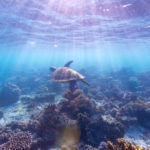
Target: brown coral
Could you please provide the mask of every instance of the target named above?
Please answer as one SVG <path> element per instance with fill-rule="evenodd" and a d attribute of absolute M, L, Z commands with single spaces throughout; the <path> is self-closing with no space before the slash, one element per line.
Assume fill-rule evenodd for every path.
<path fill-rule="evenodd" d="M 31 134 L 28 132 L 19 132 L 17 133 L 12 133 L 5 135 L 7 134 L 3 135 L 4 140 L 5 139 L 8 139 L 8 141 L 3 144 L 0 145 L 0 150 L 26 150 L 30 148 L 32 140 Z"/>
<path fill-rule="evenodd" d="M 63 96 L 69 100 L 64 100 L 60 102 L 60 109 L 61 111 L 66 113 L 72 117 L 73 119 L 77 119 L 77 117 L 79 113 L 86 114 L 87 116 L 91 116 L 94 112 L 95 110 L 95 106 L 93 102 L 87 97 L 83 96 L 82 92 L 83 91 L 78 89 L 73 92 L 69 91 L 66 92 Z"/>
<path fill-rule="evenodd" d="M 60 129 L 61 130 L 66 126 L 67 118 L 61 113 L 60 112 L 56 106 L 57 105 L 48 105 L 41 113 L 39 117 L 37 126 L 36 128 L 38 136 L 42 139 L 42 143 L 46 143 L 44 145 L 46 146 L 52 144 L 54 144 L 56 140 L 56 139 L 60 133 Z"/>
<path fill-rule="evenodd" d="M 66 91 L 63 95 L 63 97 L 69 100 L 72 100 L 82 95 L 82 90 L 78 89 L 73 92 L 69 90 Z"/>
<path fill-rule="evenodd" d="M 62 121 L 65 125 L 65 118 L 60 112 L 56 106 L 57 105 L 50 105 L 52 104 L 49 105 L 44 109 L 39 118 L 39 124 L 40 122 L 39 126 L 42 130 L 45 129 L 43 130 L 47 130 L 58 127 L 59 126 L 62 124 Z"/>
<path fill-rule="evenodd" d="M 107 150 L 142 150 L 144 149 L 138 146 L 139 145 L 134 145 L 129 142 L 126 142 L 122 137 L 121 139 L 117 139 L 117 145 L 114 145 L 112 142 L 108 141 L 107 144 Z"/>

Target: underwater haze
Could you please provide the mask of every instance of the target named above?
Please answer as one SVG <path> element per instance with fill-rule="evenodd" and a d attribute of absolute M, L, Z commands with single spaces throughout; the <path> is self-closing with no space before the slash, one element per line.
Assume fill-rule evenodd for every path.
<path fill-rule="evenodd" d="M 35 150 L 39 149 L 44 150 L 73 150 L 77 149 L 82 150 L 111 150 L 118 150 L 120 142 L 129 150 L 131 145 L 136 150 L 136 144 L 143 150 L 150 148 L 150 123 L 149 119 L 150 115 L 150 0 L 0 0 L 0 150 L 7 148 L 14 150 Z M 56 72 L 58 68 L 66 66 L 63 70 Z M 14 147 L 10 147 L 9 142 L 12 142 Z M 51 66 L 56 67 L 54 70 L 50 69 Z M 70 65 L 66 62 L 73 61 Z M 109 148 L 114 144 L 113 149 Z"/>
<path fill-rule="evenodd" d="M 52 65 L 58 65 L 60 66 L 70 59 L 75 61 L 76 67 L 83 67 L 94 66 L 101 70 L 117 69 L 123 67 L 131 67 L 137 70 L 144 70 L 149 69 L 150 64 L 149 57 L 149 47 L 150 21 L 149 17 L 150 13 L 150 5 L 148 0 L 112 0 L 91 0 L 87 1 L 83 0 L 73 0 L 69 1 L 63 0 L 56 1 L 52 0 L 37 1 L 33 0 L 32 1 L 22 0 L 5 0 L 0 2 L 0 41 L 1 57 L 0 61 L 2 65 L 1 66 L 7 70 L 7 68 L 17 67 L 24 68 L 25 66 L 33 68 L 44 67 Z"/>

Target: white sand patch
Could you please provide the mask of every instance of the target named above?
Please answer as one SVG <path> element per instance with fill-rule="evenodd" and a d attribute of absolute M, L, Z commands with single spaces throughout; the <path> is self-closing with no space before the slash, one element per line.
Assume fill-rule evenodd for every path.
<path fill-rule="evenodd" d="M 31 107 L 29 112 L 28 107 L 28 102 L 26 102 L 18 101 L 18 102 L 8 107 L 5 107 L 1 108 L 2 112 L 3 112 L 3 116 L 0 120 L 0 126 L 4 126 L 9 123 L 13 121 L 15 121 L 28 122 L 30 119 L 31 115 L 35 115 L 39 113 L 45 106 L 49 104 L 49 103 L 46 102 L 42 103 L 37 103 L 36 107 L 34 108 L 33 109 L 31 104 L 30 108 Z M 56 98 L 55 96 L 55 103 L 59 103 L 62 98 L 61 96 L 57 96 Z"/>

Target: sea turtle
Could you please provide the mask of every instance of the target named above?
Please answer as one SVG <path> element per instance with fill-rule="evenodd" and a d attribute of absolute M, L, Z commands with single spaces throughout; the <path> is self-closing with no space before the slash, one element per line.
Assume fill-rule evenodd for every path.
<path fill-rule="evenodd" d="M 84 83 L 89 86 L 89 85 L 86 81 L 82 80 L 84 79 L 84 76 L 74 70 L 70 68 L 69 68 L 71 63 L 74 61 L 70 61 L 68 62 L 64 65 L 65 66 L 60 68 L 50 67 L 50 70 L 54 73 L 51 75 L 51 79 L 56 82 L 64 83 L 68 82 L 69 84 L 69 88 L 73 93 L 76 88 L 77 90 L 77 81 L 80 81 Z"/>

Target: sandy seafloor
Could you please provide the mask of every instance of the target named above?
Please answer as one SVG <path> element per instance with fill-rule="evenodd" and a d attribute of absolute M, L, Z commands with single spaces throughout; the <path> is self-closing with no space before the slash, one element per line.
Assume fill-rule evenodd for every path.
<path fill-rule="evenodd" d="M 43 103 L 38 104 L 38 105 L 35 110 L 34 108 L 33 111 L 29 113 L 26 108 L 27 108 L 26 105 L 28 103 L 24 103 L 20 100 L 18 100 L 17 103 L 14 104 L 10 106 L 1 108 L 2 113 L 3 111 L 3 116 L 0 120 L 0 124 L 1 126 L 5 126 L 7 124 L 12 122 L 13 121 L 19 121 L 27 123 L 30 119 L 31 115 L 37 114 L 38 113 L 47 105 L 49 104 L 47 103 L 45 103 L 41 104 Z M 56 99 L 56 101 L 60 101 L 60 97 L 62 96 L 58 96 L 54 99 Z"/>

